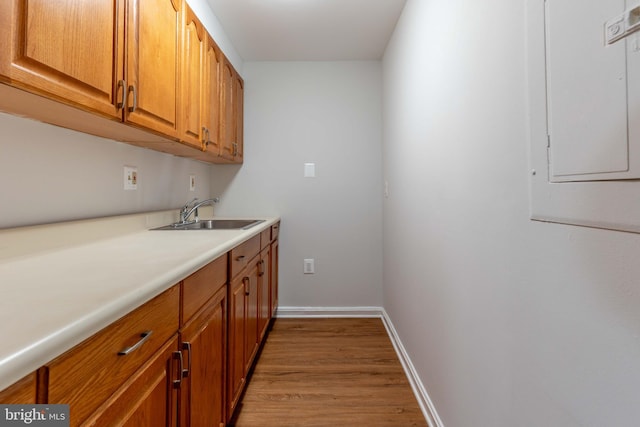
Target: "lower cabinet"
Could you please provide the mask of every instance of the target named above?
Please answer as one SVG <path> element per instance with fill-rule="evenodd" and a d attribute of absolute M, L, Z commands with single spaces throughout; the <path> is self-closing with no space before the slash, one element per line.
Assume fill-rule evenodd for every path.
<path fill-rule="evenodd" d="M 183 355 L 185 355 L 187 368 L 184 372 L 180 394 L 181 398 L 180 413 L 180 427 L 188 426 L 193 427 L 216 426 L 225 425 L 225 378 L 227 329 L 227 288 L 225 284 L 218 291 L 214 297 L 209 300 L 201 311 L 181 331 L 181 344 Z"/>
<path fill-rule="evenodd" d="M 184 360 L 178 349 L 178 339 L 177 335 L 168 342 L 128 380 L 121 388 L 102 405 L 81 426 L 111 426 L 134 427 L 144 426 L 173 427 L 177 426 L 178 394 L 183 383 L 182 374 L 184 367 Z M 77 425 L 73 406 L 70 410 L 71 425 Z"/>
<path fill-rule="evenodd" d="M 0 391 L 0 404 L 31 404 L 36 403 L 36 374 L 35 372 L 28 375 L 15 383 L 11 386 L 4 390 Z"/>
<path fill-rule="evenodd" d="M 265 336 L 277 303 L 277 270 L 278 252 L 277 229 L 277 224 L 243 243 L 39 369 L 0 392 L 0 403 L 57 403 L 70 405 L 70 426 L 185 427 L 221 427 L 230 421 L 246 384 L 246 379 Z"/>
<path fill-rule="evenodd" d="M 228 362 L 227 366 L 228 380 L 227 418 L 230 419 L 237 404 L 245 384 L 245 368 L 244 359 L 245 348 L 246 310 L 245 293 L 246 286 L 242 276 L 238 276 L 231 282 L 229 296 L 229 311 Z"/>
<path fill-rule="evenodd" d="M 266 334 L 271 317 L 270 294 L 271 276 L 270 272 L 271 268 L 271 251 L 269 242 L 268 241 L 263 249 L 262 249 L 258 263 L 258 319 L 258 342 L 262 341 Z"/>
<path fill-rule="evenodd" d="M 127 394 L 126 403 L 134 405 L 133 400 L 144 400 L 144 394 L 149 390 L 141 390 L 139 395 L 132 395 L 128 389 L 136 385 L 130 382 L 148 368 L 149 361 L 156 360 L 161 348 L 167 352 L 167 358 L 157 361 L 164 369 L 153 378 L 160 382 L 160 377 L 167 378 L 170 373 L 168 364 L 179 365 L 179 359 L 171 363 L 172 354 L 178 350 L 177 340 L 167 348 L 167 343 L 177 334 L 180 299 L 180 288 L 176 285 L 60 356 L 41 368 L 46 379 L 47 397 L 43 403 L 70 404 L 71 426 L 84 425 L 110 425 L 100 422 L 85 422 L 89 419 L 101 420 L 105 405 L 112 406 L 112 397 Z M 179 380 L 174 373 L 173 380 Z M 163 406 L 157 410 L 165 410 Z"/>

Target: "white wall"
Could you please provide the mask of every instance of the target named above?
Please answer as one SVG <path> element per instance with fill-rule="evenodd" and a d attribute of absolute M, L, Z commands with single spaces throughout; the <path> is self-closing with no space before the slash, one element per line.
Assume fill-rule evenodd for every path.
<path fill-rule="evenodd" d="M 192 197 L 207 198 L 210 193 L 210 165 L 116 142 L 26 119 L 0 113 L 0 228 L 157 210 L 178 208 Z M 136 166 L 138 170 L 138 189 L 134 191 L 124 191 L 124 165 Z M 189 192 L 189 177 L 193 173 L 196 177 L 196 192 Z"/>
<path fill-rule="evenodd" d="M 280 255 L 280 306 L 382 306 L 381 237 L 382 224 L 381 177 L 381 64 L 376 62 L 248 62 L 244 64 L 245 96 L 245 162 L 243 166 L 213 166 L 211 192 L 222 197 L 222 201 L 216 208 L 216 215 L 282 215 Z M 303 258 L 315 258 L 316 275 L 303 275 Z M 317 178 L 303 178 L 304 162 L 316 162 Z"/>
<path fill-rule="evenodd" d="M 383 170 L 391 192 L 384 203 L 384 304 L 445 426 L 636 426 L 640 417 L 640 299 L 640 235 L 529 221 L 525 27 L 525 0 L 409 0 L 383 60 L 384 99 Z"/>

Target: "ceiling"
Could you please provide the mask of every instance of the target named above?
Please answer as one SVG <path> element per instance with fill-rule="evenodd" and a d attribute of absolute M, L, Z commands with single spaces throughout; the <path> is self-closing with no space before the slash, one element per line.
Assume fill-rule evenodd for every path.
<path fill-rule="evenodd" d="M 207 0 L 238 53 L 246 61 L 327 61 L 350 60 L 380 60 L 385 48 L 403 8 L 406 0 Z"/>

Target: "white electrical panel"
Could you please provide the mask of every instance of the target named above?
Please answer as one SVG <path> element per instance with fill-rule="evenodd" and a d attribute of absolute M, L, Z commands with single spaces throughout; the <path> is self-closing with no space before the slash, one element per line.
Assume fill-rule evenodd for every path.
<path fill-rule="evenodd" d="M 530 217 L 535 220 L 627 231 L 640 233 L 640 83 L 640 0 L 610 0 L 602 1 L 566 0 L 530 0 L 526 2 L 528 108 L 527 113 L 530 149 Z"/>
<path fill-rule="evenodd" d="M 635 10 L 625 0 L 591 1 L 587 7 L 582 0 L 547 0 L 545 4 L 548 157 L 549 161 L 549 179 L 553 182 L 615 180 L 640 178 L 640 55 L 632 41 L 622 37 L 636 27 L 640 28 Z"/>

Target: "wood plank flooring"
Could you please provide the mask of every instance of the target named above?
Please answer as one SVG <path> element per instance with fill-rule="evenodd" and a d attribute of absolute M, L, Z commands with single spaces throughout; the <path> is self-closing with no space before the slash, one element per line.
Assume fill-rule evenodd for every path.
<path fill-rule="evenodd" d="M 244 396 L 236 413 L 235 426 L 245 427 L 376 426 L 428 426 L 420 409 L 386 331 L 380 319 L 277 319 L 264 346 Z"/>

